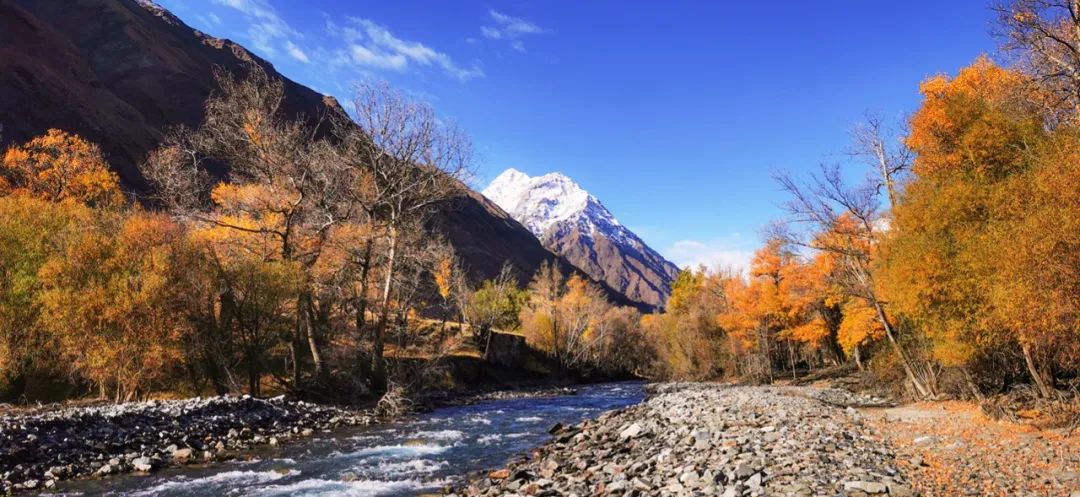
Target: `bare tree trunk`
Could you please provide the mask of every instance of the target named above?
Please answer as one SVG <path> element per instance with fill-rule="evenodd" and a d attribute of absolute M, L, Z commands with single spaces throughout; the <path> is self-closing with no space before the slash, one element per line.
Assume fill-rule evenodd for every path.
<path fill-rule="evenodd" d="M 299 359 L 296 347 L 296 340 L 294 336 L 294 340 L 290 341 L 289 346 L 289 355 L 291 363 L 290 365 L 291 379 L 292 384 L 295 388 L 299 383 L 300 375 L 300 369 L 298 359 Z"/>
<path fill-rule="evenodd" d="M 483 358 L 485 361 L 489 359 L 489 353 L 491 345 L 493 330 L 489 329 L 486 332 L 486 337 L 483 355 Z"/>
<path fill-rule="evenodd" d="M 1044 378 L 1038 369 L 1031 354 L 1030 345 L 1022 342 L 1022 350 L 1028 372 L 1043 398 L 1050 398 L 1052 395 L 1052 390 L 1047 384 Z"/>
<path fill-rule="evenodd" d="M 360 286 L 355 320 L 358 346 L 361 346 L 364 338 L 364 331 L 367 324 L 368 296 L 369 275 L 371 267 L 372 240 L 369 236 L 365 243 L 363 260 L 360 279 Z"/>
<path fill-rule="evenodd" d="M 389 247 L 387 257 L 387 265 L 383 288 L 379 321 L 376 326 L 373 338 L 373 347 L 372 368 L 377 389 L 385 388 L 386 383 L 386 367 L 384 355 L 384 337 L 390 314 L 390 300 L 396 259 L 397 243 L 397 236 L 396 227 L 391 226 L 389 233 Z"/>
<path fill-rule="evenodd" d="M 312 311 L 311 306 L 312 304 L 310 295 L 305 295 L 301 297 L 301 310 L 305 331 L 306 340 L 312 357 L 314 370 L 314 375 L 317 381 L 321 380 L 325 372 L 321 352 L 320 352 L 316 335 L 316 327 L 311 315 Z"/>
<path fill-rule="evenodd" d="M 796 369 L 796 360 L 794 348 L 791 342 L 788 340 L 789 361 L 790 359 L 792 376 L 793 380 L 797 380 Z"/>
<path fill-rule="evenodd" d="M 857 366 L 860 371 L 866 371 L 861 357 L 861 349 L 857 344 L 854 349 L 852 354 Z"/>
<path fill-rule="evenodd" d="M 888 340 L 900 358 L 906 375 L 913 385 L 919 395 L 924 398 L 929 397 L 934 393 L 918 378 L 910 359 L 902 345 L 898 341 L 895 336 L 895 332 L 888 320 L 880 303 L 875 299 L 871 299 L 879 320 L 883 326 Z"/>
<path fill-rule="evenodd" d="M 260 397 L 260 376 L 258 372 L 252 367 L 249 371 L 249 394 L 253 397 Z"/>
<path fill-rule="evenodd" d="M 981 402 L 986 399 L 985 398 L 977 384 L 975 382 L 968 368 L 966 367 L 961 369 L 964 376 L 966 384 L 974 397 Z"/>

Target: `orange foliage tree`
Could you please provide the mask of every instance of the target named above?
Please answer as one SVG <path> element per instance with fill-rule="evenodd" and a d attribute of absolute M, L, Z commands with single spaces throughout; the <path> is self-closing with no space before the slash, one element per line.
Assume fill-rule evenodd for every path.
<path fill-rule="evenodd" d="M 53 370 L 56 363 L 52 354 L 56 349 L 50 345 L 39 317 L 41 306 L 39 295 L 41 288 L 39 274 L 41 269 L 56 253 L 58 241 L 66 237 L 68 232 L 93 223 L 94 215 L 90 209 L 79 203 L 54 203 L 26 195 L 0 196 L 0 377 L 17 388 L 11 393 L 18 397 L 22 383 L 19 379 L 32 370 Z"/>
<path fill-rule="evenodd" d="M 1076 270 L 1065 267 L 1076 261 L 1076 236 L 1060 229 L 1077 211 L 1075 202 L 1060 202 L 1048 188 L 1075 186 L 1073 130 L 1068 125 L 1049 133 L 1044 97 L 1023 73 L 998 66 L 982 57 L 952 78 L 934 77 L 922 84 L 923 104 L 912 117 L 908 144 L 917 155 L 914 164 L 915 179 L 907 186 L 903 201 L 895 210 L 895 228 L 890 234 L 880 266 L 883 286 L 894 306 L 928 335 L 936 359 L 946 366 L 967 366 L 984 351 L 997 350 L 1011 342 L 1019 345 L 1031 377 L 1043 395 L 1051 395 L 1046 373 L 1038 363 L 1056 345 L 1074 343 L 1075 332 Z M 1050 310 L 1051 319 L 1043 319 L 1042 307 Z"/>
<path fill-rule="evenodd" d="M 195 253 L 187 244 L 183 229 L 165 216 L 136 212 L 123 217 L 101 213 L 92 225 L 71 232 L 62 240 L 60 250 L 41 268 L 40 275 L 42 289 L 39 296 L 43 321 L 48 332 L 59 345 L 60 353 L 74 375 L 96 383 L 103 392 L 112 391 L 116 400 L 126 400 L 147 393 L 169 375 L 181 369 L 177 367 L 184 360 L 182 345 L 191 328 L 179 306 L 188 290 L 182 283 L 195 264 Z"/>
<path fill-rule="evenodd" d="M 7 149 L 0 164 L 0 194 L 22 192 L 51 201 L 73 200 L 95 206 L 106 207 L 117 207 L 124 201 L 117 176 L 110 170 L 98 146 L 84 140 L 78 136 L 55 129 L 49 129 L 46 134 L 35 138 L 24 144 L 13 146 Z"/>

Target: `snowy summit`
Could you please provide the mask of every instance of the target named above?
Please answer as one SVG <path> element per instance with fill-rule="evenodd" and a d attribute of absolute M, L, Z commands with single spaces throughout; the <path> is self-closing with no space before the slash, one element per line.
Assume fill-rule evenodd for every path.
<path fill-rule="evenodd" d="M 656 307 L 663 305 L 670 290 L 670 283 L 678 272 L 678 268 L 644 243 L 638 236 L 622 225 L 600 201 L 562 173 L 552 172 L 535 178 L 515 169 L 508 169 L 498 176 L 482 193 L 531 231 L 550 250 L 562 256 L 597 280 L 603 281 L 632 300 Z"/>
<path fill-rule="evenodd" d="M 623 231 L 629 234 L 631 239 L 637 238 L 622 226 L 597 198 L 586 191 L 563 173 L 554 172 L 533 178 L 518 170 L 511 168 L 500 174 L 482 193 L 529 229 L 538 237 L 543 238 L 550 228 L 568 221 L 578 225 L 583 234 L 591 234 L 595 228 L 608 235 L 617 235 L 618 240 L 628 238 Z"/>

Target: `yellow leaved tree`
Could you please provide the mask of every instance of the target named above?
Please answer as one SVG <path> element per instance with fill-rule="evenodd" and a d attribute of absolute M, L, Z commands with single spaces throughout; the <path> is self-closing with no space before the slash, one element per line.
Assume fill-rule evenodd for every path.
<path fill-rule="evenodd" d="M 49 129 L 46 134 L 35 138 L 23 144 L 10 147 L 4 152 L 0 167 L 0 195 L 21 192 L 54 202 L 72 200 L 99 207 L 116 207 L 124 202 L 117 177 L 109 168 L 98 146 L 88 142 L 76 135 L 55 129 Z"/>

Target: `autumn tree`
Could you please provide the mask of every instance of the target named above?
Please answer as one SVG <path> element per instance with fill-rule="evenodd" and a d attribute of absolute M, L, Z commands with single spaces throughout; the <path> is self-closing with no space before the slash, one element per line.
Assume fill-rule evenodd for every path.
<path fill-rule="evenodd" d="M 892 324 L 872 268 L 882 230 L 889 223 L 880 213 L 880 182 L 874 181 L 851 187 L 844 182 L 840 168 L 836 166 L 823 166 L 820 175 L 814 175 L 805 186 L 786 174 L 777 176 L 778 181 L 791 198 L 786 207 L 791 218 L 773 227 L 774 236 L 819 252 L 830 253 L 837 257 L 837 265 L 845 291 L 852 297 L 864 300 L 874 311 L 885 332 L 885 336 L 898 358 L 908 380 L 919 396 L 926 397 L 935 393 L 929 366 L 918 364 L 901 342 L 898 330 Z"/>
<path fill-rule="evenodd" d="M 123 198 L 117 176 L 110 170 L 99 147 L 75 135 L 51 128 L 46 134 L 35 138 L 24 144 L 11 146 L 6 150 L 0 163 L 0 194 L 24 192 L 53 202 L 71 200 L 102 207 L 114 207 L 122 204 Z"/>
<path fill-rule="evenodd" d="M 864 368 L 862 350 L 884 336 L 884 327 L 881 323 L 876 310 L 863 299 L 852 298 L 845 301 L 841 308 L 842 316 L 837 331 L 837 340 L 843 351 L 852 358 L 860 369 Z"/>
<path fill-rule="evenodd" d="M 604 334 L 608 331 L 607 327 L 601 326 L 599 322 L 611 306 L 597 285 L 580 274 L 574 273 L 566 280 L 564 293 L 558 301 L 557 310 L 562 328 L 559 338 L 561 342 L 555 349 L 562 352 L 556 356 L 563 365 L 573 368 L 589 365 L 597 365 L 602 354 L 600 348 L 607 338 Z"/>
<path fill-rule="evenodd" d="M 1011 179 L 1005 187 L 999 205 L 1007 222 L 993 233 L 990 242 L 994 252 L 994 277 L 989 299 L 998 325 L 1015 331 L 1024 349 L 1025 364 L 1039 388 L 1052 389 L 1055 369 L 1063 376 L 1076 375 L 1080 358 L 1080 154 L 1080 130 L 1072 126 L 1057 129 L 1038 147 L 1028 172 Z"/>
<path fill-rule="evenodd" d="M 409 98 L 384 83 L 362 83 L 357 85 L 353 102 L 354 125 L 338 125 L 335 131 L 342 144 L 345 163 L 355 175 L 351 199 L 377 227 L 382 250 L 381 285 L 378 304 L 379 316 L 373 331 L 372 367 L 377 381 L 385 376 L 384 342 L 387 325 L 396 308 L 392 305 L 395 295 L 394 283 L 401 253 L 408 250 L 401 242 L 405 233 L 423 231 L 427 220 L 437 209 L 462 191 L 460 180 L 464 179 L 471 164 L 471 144 L 461 130 L 437 118 L 431 106 Z"/>
<path fill-rule="evenodd" d="M 652 345 L 641 324 L 642 316 L 638 310 L 627 306 L 609 306 L 605 313 L 595 321 L 597 341 L 595 348 L 596 352 L 593 360 L 601 371 L 617 375 L 633 374 L 638 377 L 646 377 L 651 371 L 650 369 L 656 359 Z"/>
<path fill-rule="evenodd" d="M 521 329 L 531 344 L 555 358 L 562 367 L 580 369 L 597 367 L 606 353 L 602 348 L 605 343 L 611 343 L 607 334 L 611 329 L 602 325 L 600 321 L 611 306 L 597 285 L 579 274 L 575 273 L 566 278 L 556 264 L 544 261 L 528 286 L 528 298 L 521 309 L 520 315 Z"/>
<path fill-rule="evenodd" d="M 39 273 L 42 267 L 56 254 L 58 241 L 66 237 L 68 231 L 93 224 L 94 214 L 90 209 L 78 203 L 55 203 L 23 194 L 0 197 L 0 377 L 13 387 L 13 392 L 19 394 L 25 374 L 36 370 L 55 371 L 56 361 L 39 317 L 41 310 Z"/>
<path fill-rule="evenodd" d="M 243 79 L 223 72 L 216 74 L 220 89 L 206 103 L 205 120 L 198 130 L 175 129 L 159 150 L 151 154 L 142 168 L 163 201 L 178 215 L 216 233 L 217 238 L 243 240 L 248 244 L 241 250 L 274 264 L 297 265 L 304 276 L 295 304 L 294 350 L 302 342 L 309 351 L 316 379 L 322 378 L 326 370 L 321 348 L 327 332 L 325 316 L 337 302 L 334 295 L 318 292 L 324 288 L 312 276 L 333 229 L 355 216 L 350 192 L 357 182 L 353 170 L 346 166 L 332 144 L 318 136 L 317 130 L 307 121 L 287 118 L 280 112 L 284 93 L 281 81 L 269 78 L 261 68 L 251 66 Z M 206 168 L 212 160 L 228 165 L 230 182 L 217 184 L 207 195 L 194 195 L 189 189 L 208 184 Z M 196 202 L 203 196 L 211 200 L 211 206 Z M 293 362 L 299 364 L 299 354 L 294 353 Z"/>
<path fill-rule="evenodd" d="M 39 296 L 43 323 L 47 332 L 58 345 L 59 353 L 72 374 L 98 384 L 102 393 L 110 391 L 118 402 L 151 392 L 183 361 L 182 342 L 192 328 L 177 306 L 186 290 L 180 283 L 191 269 L 194 253 L 186 243 L 183 228 L 163 216 L 137 212 L 127 216 L 101 214 L 91 225 L 69 232 L 61 247 L 40 270 L 42 290 Z"/>
<path fill-rule="evenodd" d="M 563 352 L 560 348 L 563 342 L 562 336 L 563 328 L 558 310 L 559 300 L 564 292 L 564 277 L 557 265 L 545 260 L 534 275 L 527 288 L 528 298 L 520 313 L 520 320 L 522 329 L 529 341 L 541 350 L 547 351 L 556 357 L 561 357 Z"/>
<path fill-rule="evenodd" d="M 798 258 L 789 266 L 780 287 L 788 315 L 786 326 L 781 332 L 781 338 L 790 342 L 793 364 L 799 347 L 806 348 L 815 354 L 825 355 L 830 362 L 838 364 L 844 361 L 845 355 L 839 344 L 839 328 L 843 316 L 841 306 L 845 297 L 837 279 L 835 254 L 820 252 L 808 261 Z"/>
<path fill-rule="evenodd" d="M 997 349 L 1015 339 L 1033 380 L 1043 395 L 1050 395 L 1051 388 L 1038 361 L 1048 353 L 1045 331 L 1052 329 L 1067 336 L 1069 325 L 1050 325 L 1033 317 L 1039 312 L 1019 312 L 1015 304 L 1036 305 L 1032 287 L 1024 284 L 1026 272 L 1040 270 L 1044 278 L 1058 266 L 1055 258 L 1070 259 L 1068 234 L 1055 237 L 1061 245 L 1039 254 L 1040 237 L 1053 237 L 1057 229 L 1030 216 L 1032 201 L 1040 196 L 1033 184 L 1041 154 L 1065 151 L 1066 155 L 1044 160 L 1055 161 L 1068 157 L 1068 146 L 1057 149 L 1046 129 L 1047 115 L 1038 92 L 1022 73 L 998 66 L 983 57 L 951 78 L 940 76 L 927 80 L 921 87 L 925 101 L 912 118 L 908 145 L 916 152 L 915 179 L 909 184 L 902 203 L 895 209 L 895 229 L 887 242 L 881 273 L 893 304 L 928 334 L 936 359 L 948 366 L 965 367 L 983 350 Z M 1067 271 L 1053 308 L 1073 302 L 1066 295 L 1071 289 Z M 1068 216 L 1069 203 L 1055 205 L 1039 214 Z M 1065 138 L 1069 132 L 1063 129 L 1056 135 Z M 1006 248 L 1013 258 L 1001 257 Z"/>
<path fill-rule="evenodd" d="M 478 289 L 465 295 L 460 304 L 465 321 L 469 324 L 485 358 L 489 355 L 492 331 L 496 329 L 509 330 L 517 327 L 519 315 L 527 297 L 526 293 L 517 287 L 517 278 L 509 264 L 504 264 L 498 276 L 494 279 L 484 281 Z"/>
<path fill-rule="evenodd" d="M 1052 121 L 1073 121 L 1080 116 L 1080 4 L 1075 0 L 1009 0 L 993 6 L 998 18 L 996 33 L 1003 41 L 1003 48 L 1019 62 L 1019 67 L 1032 76 L 1034 84 L 1050 91 L 1037 100 L 1049 114 Z"/>
<path fill-rule="evenodd" d="M 708 378 L 720 373 L 735 373 L 723 359 L 726 337 L 717 317 L 731 305 L 727 285 L 739 279 L 722 272 L 711 274 L 702 267 L 695 270 L 687 269 L 681 270 L 672 285 L 672 290 L 663 314 L 649 314 L 642 317 L 641 325 L 653 346 L 658 364 L 654 366 L 657 374 L 664 377 L 694 379 Z"/>

